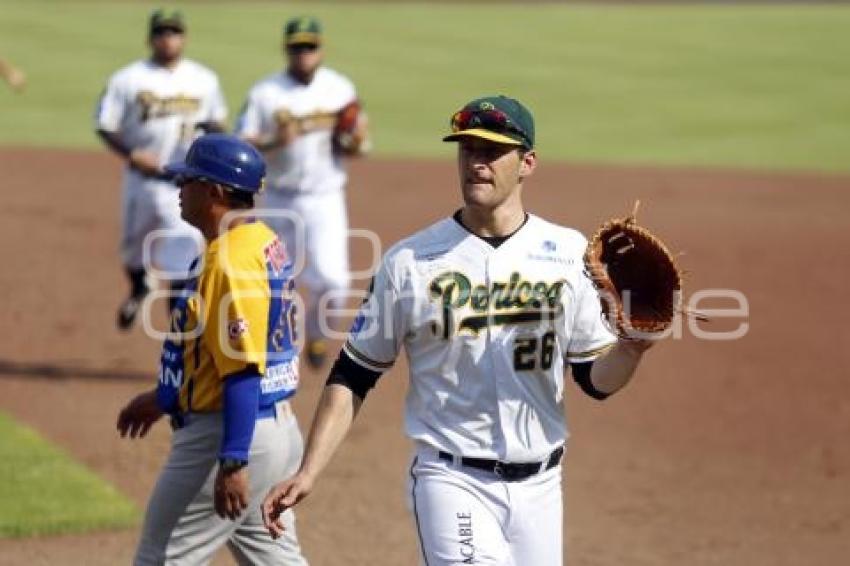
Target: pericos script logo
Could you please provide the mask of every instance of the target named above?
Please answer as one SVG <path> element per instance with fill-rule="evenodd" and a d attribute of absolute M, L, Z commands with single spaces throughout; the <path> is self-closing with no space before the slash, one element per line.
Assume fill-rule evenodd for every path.
<path fill-rule="evenodd" d="M 447 339 L 455 332 L 459 333 L 466 331 L 476 335 L 486 327 L 553 321 L 562 314 L 563 308 L 561 300 L 567 282 L 562 279 L 551 282 L 541 281 L 533 282 L 525 280 L 519 272 L 512 273 L 508 281 L 494 281 L 489 287 L 482 284 L 474 285 L 467 276 L 460 272 L 450 271 L 439 275 L 429 284 L 429 297 L 441 304 L 443 317 L 441 329 L 434 327 L 434 331 Z M 455 328 L 456 313 L 471 309 L 471 315 L 460 317 Z"/>

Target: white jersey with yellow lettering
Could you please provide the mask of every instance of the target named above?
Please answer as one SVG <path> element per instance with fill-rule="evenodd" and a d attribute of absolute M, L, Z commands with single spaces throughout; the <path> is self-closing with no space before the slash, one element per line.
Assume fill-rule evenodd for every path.
<path fill-rule="evenodd" d="M 137 61 L 119 70 L 110 78 L 107 86 L 99 101 L 95 118 L 97 129 L 118 133 L 124 144 L 129 148 L 149 151 L 159 156 L 161 164 L 182 161 L 192 142 L 199 134 L 196 130 L 196 124 L 209 121 L 224 122 L 228 114 L 217 75 L 205 66 L 188 59 L 181 59 L 174 68 L 168 68 L 147 60 Z"/>
<path fill-rule="evenodd" d="M 309 193 L 341 191 L 347 181 L 343 158 L 332 150 L 332 132 L 335 125 L 337 112 L 358 98 L 353 83 L 343 75 L 327 67 L 319 67 L 309 83 L 305 84 L 298 81 L 285 71 L 276 73 L 261 80 L 250 90 L 237 122 L 236 134 L 243 137 L 268 136 L 276 133 L 280 121 L 296 120 L 299 135 L 290 143 L 267 154 L 268 189 L 270 193 L 281 191 L 288 193 Z"/>
<path fill-rule="evenodd" d="M 521 462 L 540 460 L 565 441 L 567 434 L 562 403 L 565 361 L 590 361 L 615 341 L 602 320 L 597 292 L 584 274 L 582 256 L 587 242 L 581 234 L 530 215 L 524 227 L 495 249 L 450 217 L 397 244 L 387 253 L 374 280 L 372 291 L 344 348 L 348 355 L 368 368 L 383 372 L 393 363 L 402 344 L 407 352 L 410 368 L 410 386 L 406 408 L 406 429 L 411 438 L 462 456 Z"/>
<path fill-rule="evenodd" d="M 561 564 L 561 512 L 560 461 L 567 435 L 563 402 L 565 363 L 592 361 L 617 341 L 602 321 L 598 294 L 585 274 L 582 258 L 587 242 L 582 234 L 529 215 L 524 226 L 497 247 L 474 235 L 453 218 L 445 219 L 395 245 L 385 256 L 344 348 L 350 358 L 372 371 L 386 371 L 404 346 L 411 372 L 405 412 L 406 432 L 418 446 L 411 470 L 411 500 L 426 564 Z M 496 461 L 510 465 L 487 472 L 469 466 L 470 457 L 483 464 Z M 505 524 L 515 531 L 526 547 L 512 548 Z"/>
<path fill-rule="evenodd" d="M 171 69 L 149 60 L 140 60 L 121 69 L 111 76 L 98 102 L 95 114 L 95 128 L 118 135 L 122 143 L 130 150 L 142 150 L 156 155 L 161 166 L 183 160 L 193 140 L 203 133 L 196 127 L 203 122 L 224 122 L 228 113 L 217 75 L 205 66 L 187 59 L 182 59 Z M 157 268 L 175 276 L 186 271 L 191 260 L 198 255 L 202 239 L 198 231 L 181 219 L 177 187 L 161 178 L 145 176 L 135 170 L 126 168 L 123 182 L 123 229 L 121 247 L 124 264 L 131 269 L 145 268 L 144 238 L 156 230 L 166 230 L 163 234 L 150 242 L 150 260 Z"/>

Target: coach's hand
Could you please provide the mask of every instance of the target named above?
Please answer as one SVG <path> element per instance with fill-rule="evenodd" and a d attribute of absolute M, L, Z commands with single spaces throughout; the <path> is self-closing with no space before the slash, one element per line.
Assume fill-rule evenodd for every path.
<path fill-rule="evenodd" d="M 145 436 L 156 421 L 164 415 L 157 402 L 156 391 L 152 390 L 141 394 L 132 399 L 119 413 L 117 421 L 117 428 L 122 438 L 128 435 L 132 438 L 141 438 Z"/>
<path fill-rule="evenodd" d="M 311 492 L 313 487 L 313 479 L 302 471 L 291 478 L 273 486 L 263 501 L 261 508 L 264 524 L 271 536 L 275 539 L 281 536 L 285 530 L 280 518 L 287 509 L 297 504 Z"/>
<path fill-rule="evenodd" d="M 219 467 L 215 481 L 214 490 L 214 504 L 215 510 L 219 517 L 233 520 L 237 519 L 248 506 L 249 494 L 249 476 L 247 467 L 242 467 L 237 470 L 225 471 Z"/>

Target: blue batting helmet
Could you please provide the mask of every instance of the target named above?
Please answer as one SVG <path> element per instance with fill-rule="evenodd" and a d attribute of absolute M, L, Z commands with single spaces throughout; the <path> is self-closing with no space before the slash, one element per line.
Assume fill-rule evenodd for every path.
<path fill-rule="evenodd" d="M 189 150 L 183 163 L 175 163 L 167 165 L 164 171 L 174 179 L 202 179 L 223 185 L 242 192 L 257 193 L 263 189 L 266 166 L 262 155 L 250 144 L 236 137 L 224 134 L 215 133 L 202 136 L 194 141 Z"/>

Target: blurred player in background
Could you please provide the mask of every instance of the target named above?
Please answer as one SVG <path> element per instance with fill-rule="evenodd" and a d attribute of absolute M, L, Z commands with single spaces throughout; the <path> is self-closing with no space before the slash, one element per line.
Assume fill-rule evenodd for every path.
<path fill-rule="evenodd" d="M 323 57 L 321 23 L 314 18 L 303 17 L 290 20 L 284 27 L 284 46 L 288 63 L 287 68 L 262 79 L 251 88 L 237 123 L 236 133 L 265 153 L 269 169 L 269 187 L 262 205 L 265 209 L 290 211 L 295 217 L 265 217 L 270 225 L 280 234 L 293 255 L 303 252 L 305 268 L 299 279 L 299 287 L 308 289 L 306 321 L 306 358 L 312 367 L 317 368 L 324 364 L 327 349 L 319 318 L 320 302 L 327 293 L 330 310 L 343 306 L 343 293 L 350 285 L 348 242 L 348 224 L 344 188 L 347 178 L 342 157 L 361 154 L 368 150 L 366 115 L 360 112 L 357 94 L 351 81 L 339 73 L 322 65 Z"/>
<path fill-rule="evenodd" d="M 192 141 L 202 133 L 223 131 L 227 112 L 217 75 L 207 68 L 183 57 L 186 38 L 186 25 L 183 15 L 176 11 L 155 10 L 150 17 L 148 32 L 149 58 L 137 61 L 119 70 L 110 78 L 97 106 L 95 117 L 96 131 L 106 145 L 126 162 L 123 184 L 123 220 L 121 254 L 130 287 L 129 296 L 118 309 L 117 324 L 121 330 L 132 326 L 142 301 L 149 290 L 144 253 L 146 237 L 157 229 L 169 231 L 152 239 L 150 262 L 175 289 L 179 289 L 190 261 L 198 255 L 202 241 L 200 233 L 180 218 L 177 187 L 165 180 L 163 167 L 166 163 L 183 159 Z"/>

